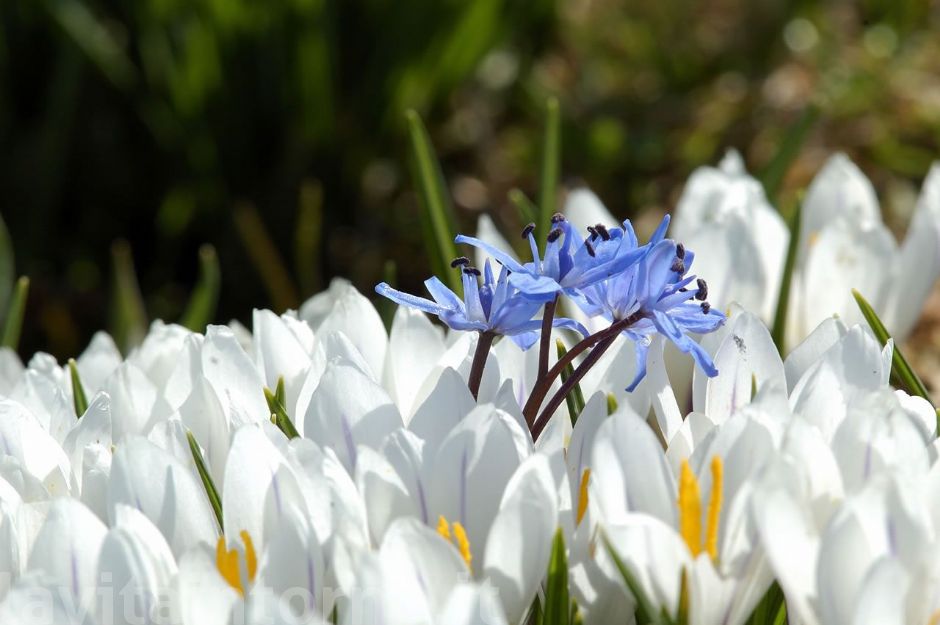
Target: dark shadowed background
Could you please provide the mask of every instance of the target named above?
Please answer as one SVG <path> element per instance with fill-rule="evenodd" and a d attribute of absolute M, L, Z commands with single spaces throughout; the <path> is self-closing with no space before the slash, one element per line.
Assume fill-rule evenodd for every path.
<path fill-rule="evenodd" d="M 338 275 L 350 278 L 364 291 L 390 273 L 402 288 L 417 291 L 429 271 L 409 169 L 405 111 L 412 107 L 422 115 L 437 149 L 462 229 L 472 231 L 482 210 L 510 234 L 522 225 L 506 194 L 514 186 L 535 197 L 545 100 L 556 95 L 562 110 L 562 169 L 566 182 L 585 181 L 622 217 L 671 208 L 692 168 L 717 162 L 727 146 L 738 148 L 780 207 L 788 206 L 833 149 L 845 150 L 875 182 L 890 224 L 901 232 L 921 181 L 940 148 L 940 13 L 925 1 L 795 2 L 780 0 L 570 0 L 1 0 L 0 5 L 0 211 L 12 238 L 17 274 L 32 278 L 20 354 L 46 349 L 61 358 L 79 353 L 95 330 L 109 327 L 124 348 L 133 340 L 115 309 L 114 267 L 133 259 L 146 318 L 179 319 L 196 279 L 200 244 L 209 243 L 216 249 L 223 279 L 214 321 L 250 320 L 251 307 L 293 308 Z"/>

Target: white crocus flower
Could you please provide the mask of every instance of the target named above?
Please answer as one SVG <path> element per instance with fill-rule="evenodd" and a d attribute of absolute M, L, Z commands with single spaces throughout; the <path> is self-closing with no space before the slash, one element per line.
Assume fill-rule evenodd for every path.
<path fill-rule="evenodd" d="M 675 617 L 679 608 L 682 576 L 686 576 L 690 623 L 744 623 L 772 582 L 755 529 L 746 512 L 754 487 L 752 477 L 775 455 L 780 439 L 780 420 L 764 413 L 758 404 L 732 416 L 697 448 L 690 459 L 682 462 L 678 477 L 673 474 L 659 441 L 645 422 L 626 412 L 615 414 L 600 427 L 595 438 L 589 494 L 596 502 L 597 521 L 626 565 L 632 571 L 653 607 Z M 610 563 L 602 561 L 600 565 L 610 569 Z M 595 552 L 605 547 L 596 543 Z"/>
<path fill-rule="evenodd" d="M 772 322 L 789 236 L 788 229 L 779 214 L 768 201 L 760 183 L 746 172 L 741 156 L 736 151 L 729 151 L 718 167 L 701 167 L 692 173 L 677 205 L 672 227 L 672 235 L 693 250 L 700 251 L 694 262 L 694 272 L 708 280 L 710 302 L 723 308 L 735 301 L 758 314 L 765 321 Z"/>
<path fill-rule="evenodd" d="M 940 272 L 940 167 L 934 165 L 927 177 L 906 237 L 900 249 L 883 223 L 876 195 L 868 179 L 846 156 L 839 154 L 832 157 L 812 182 L 803 203 L 799 249 L 788 324 L 788 340 L 795 343 L 827 317 L 836 314 L 850 322 L 862 320 L 850 291 L 856 287 L 873 306 L 897 340 L 904 340 L 910 332 Z"/>

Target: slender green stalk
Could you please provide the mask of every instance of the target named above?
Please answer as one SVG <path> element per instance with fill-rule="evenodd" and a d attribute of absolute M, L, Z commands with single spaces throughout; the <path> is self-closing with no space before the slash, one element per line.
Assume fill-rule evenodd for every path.
<path fill-rule="evenodd" d="M 213 321 L 218 304 L 221 279 L 219 263 L 215 249 L 212 245 L 206 244 L 199 248 L 199 276 L 188 303 L 180 321 L 181 325 L 195 332 L 204 332 L 207 325 Z"/>
<path fill-rule="evenodd" d="M 29 289 L 29 278 L 25 276 L 19 278 L 15 286 L 4 324 L 2 339 L 2 346 L 15 350 L 18 348 L 22 328 L 25 310 Z"/>
<path fill-rule="evenodd" d="M 217 520 L 221 532 L 224 531 L 222 506 L 220 495 L 208 470 L 203 459 L 200 447 L 191 431 L 187 431 L 186 435 L 189 443 L 190 449 L 195 465 L 207 494 L 209 501 Z"/>
<path fill-rule="evenodd" d="M 571 392 L 565 397 L 572 425 L 576 425 L 577 420 L 584 408 L 585 402 L 582 390 L 579 383 L 576 383 Z M 562 383 L 566 383 L 574 374 L 574 370 L 573 366 L 570 362 L 561 373 L 561 377 Z M 563 358 L 567 351 L 561 340 L 556 340 L 556 346 L 557 354 L 559 359 Z M 608 396 L 608 400 L 612 397 L 613 396 Z"/>
<path fill-rule="evenodd" d="M 68 359 L 68 365 L 73 393 L 73 405 L 76 417 L 80 419 L 88 409 L 88 400 L 83 386 L 80 379 L 76 361 L 73 359 Z"/>
<path fill-rule="evenodd" d="M 898 387 L 912 395 L 916 395 L 922 397 L 933 405 L 926 387 L 914 371 L 903 354 L 899 346 L 895 341 L 892 357 L 892 368 L 891 372 L 892 380 Z M 853 289 L 852 293 L 863 315 L 879 342 L 884 346 L 891 337 L 889 333 L 873 308 L 858 290 Z M 940 418 L 938 418 L 938 427 L 940 427 Z"/>
<path fill-rule="evenodd" d="M 568 581 L 568 569 L 565 543 L 561 528 L 556 531 L 553 542 L 546 583 L 545 594 L 545 607 L 542 621 L 542 625 L 569 625 L 570 619 L 570 605 Z"/>
<path fill-rule="evenodd" d="M 786 328 L 793 274 L 795 269 L 796 258 L 798 254 L 802 213 L 802 202 L 796 206 L 789 224 L 790 234 L 790 239 L 785 260 L 771 335 L 776 346 L 782 358 L 786 353 Z"/>
<path fill-rule="evenodd" d="M 265 387 L 263 391 L 265 398 L 272 416 L 272 420 L 277 427 L 283 432 L 288 439 L 299 438 L 299 434 L 289 417 L 286 408 L 286 395 L 283 377 L 279 377 L 275 392 Z"/>
<path fill-rule="evenodd" d="M 546 103 L 546 116 L 543 134 L 542 157 L 540 172 L 538 203 L 539 209 L 539 217 L 537 224 L 540 228 L 539 232 L 540 250 L 544 251 L 546 243 L 546 237 L 550 230 L 551 218 L 556 211 L 558 184 L 560 173 L 561 146 L 560 109 L 557 97 L 550 97 Z"/>
<path fill-rule="evenodd" d="M 456 290 L 460 283 L 459 275 L 446 270 L 451 260 L 457 256 L 456 248 L 453 241 L 455 228 L 452 208 L 442 172 L 426 129 L 419 116 L 414 110 L 409 110 L 406 114 L 410 139 L 413 173 L 421 197 L 424 210 L 428 251 L 445 280 L 451 288 Z"/>

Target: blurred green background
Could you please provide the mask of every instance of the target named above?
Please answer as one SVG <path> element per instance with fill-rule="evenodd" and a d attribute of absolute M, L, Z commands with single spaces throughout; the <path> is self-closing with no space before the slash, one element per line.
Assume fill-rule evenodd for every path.
<path fill-rule="evenodd" d="M 0 209 L 14 245 L 16 273 L 31 276 L 20 354 L 46 349 L 60 358 L 78 353 L 96 329 L 110 327 L 125 348 L 134 341 L 134 329 L 116 323 L 115 303 L 137 319 L 180 319 L 197 278 L 200 244 L 214 245 L 221 268 L 221 295 L 213 321 L 250 320 L 251 307 L 292 308 L 340 274 L 367 291 L 382 277 L 391 258 L 400 287 L 417 291 L 430 269 L 421 234 L 419 205 L 408 167 L 407 108 L 421 113 L 440 158 L 461 229 L 471 232 L 482 210 L 511 234 L 521 222 L 506 193 L 515 186 L 536 198 L 545 100 L 557 95 L 562 111 L 562 172 L 567 183 L 586 182 L 622 217 L 671 209 L 691 169 L 718 161 L 727 147 L 737 147 L 781 207 L 788 205 L 832 150 L 845 150 L 873 178 L 892 225 L 902 231 L 920 183 L 940 149 L 940 13 L 924 1 L 661 0 L 657 2 L 591 0 L 53 0 L 1 0 L 0 5 Z M 115 281 L 130 286 L 131 255 L 143 303 L 115 297 Z"/>

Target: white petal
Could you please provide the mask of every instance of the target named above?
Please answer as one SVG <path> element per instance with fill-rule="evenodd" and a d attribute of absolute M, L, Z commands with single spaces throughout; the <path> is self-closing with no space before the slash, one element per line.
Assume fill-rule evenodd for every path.
<path fill-rule="evenodd" d="M 380 544 L 388 526 L 396 519 L 405 516 L 418 516 L 419 508 L 416 501 L 412 499 L 405 485 L 392 465 L 377 452 L 366 447 L 359 447 L 358 458 L 355 470 L 356 482 L 364 500 L 368 502 L 367 511 L 373 544 Z"/>
<path fill-rule="evenodd" d="M 140 510 L 153 520 L 173 549 L 173 554 L 180 555 L 199 541 L 214 542 L 217 525 L 204 490 L 191 471 L 176 458 L 145 439 L 135 437 L 118 446 L 113 461 L 108 496 L 109 518 L 115 522 L 118 506 L 122 504 Z"/>
<path fill-rule="evenodd" d="M 264 382 L 245 351 L 240 346 L 231 330 L 224 326 L 208 326 L 202 350 L 202 371 L 214 390 L 230 425 L 234 428 L 246 423 L 253 423 L 269 419 L 270 414 L 263 393 Z"/>
<path fill-rule="evenodd" d="M 313 394 L 305 415 L 301 421 L 304 435 L 321 445 L 333 448 L 349 471 L 353 472 L 356 462 L 356 445 L 378 448 L 385 436 L 402 425 L 401 416 L 385 390 L 354 366 L 342 361 L 336 361 L 329 364 L 316 390 Z"/>
<path fill-rule="evenodd" d="M 445 352 L 443 332 L 431 323 L 427 316 L 422 312 L 404 307 L 399 307 L 395 313 L 389 338 L 389 348 L 386 354 L 383 384 L 395 401 L 407 421 L 418 406 L 416 401 L 418 392 L 425 379 Z"/>
<path fill-rule="evenodd" d="M 107 529 L 103 523 L 84 505 L 69 498 L 58 498 L 51 506 L 45 522 L 40 530 L 28 561 L 27 570 L 46 572 L 51 575 L 58 585 L 69 590 L 79 604 L 87 608 L 96 592 L 98 557 Z"/>
<path fill-rule="evenodd" d="M 821 322 L 811 333 L 788 354 L 784 362 L 784 366 L 787 383 L 788 392 L 792 392 L 797 383 L 807 370 L 841 339 L 845 336 L 848 330 L 842 321 L 833 317 L 829 317 Z"/>
<path fill-rule="evenodd" d="M 484 554 L 487 535 L 498 508 L 506 483 L 530 451 L 528 436 L 510 415 L 485 404 L 475 409 L 454 428 L 441 445 L 434 460 L 429 489 L 430 517 L 433 524 L 441 514 L 450 522 L 459 522 L 465 527 L 473 553 Z"/>
<path fill-rule="evenodd" d="M 619 523 L 629 512 L 644 512 L 654 516 L 673 527 L 676 522 L 675 492 L 677 492 L 674 478 L 665 458 L 661 445 L 650 427 L 638 416 L 621 408 L 603 423 L 597 433 L 591 458 L 592 474 L 592 485 L 591 496 L 595 497 L 604 518 L 611 523 Z"/>
<path fill-rule="evenodd" d="M 331 310 L 316 330 L 320 334 L 332 331 L 340 331 L 346 334 L 367 362 L 375 379 L 381 379 L 388 341 L 388 336 L 380 317 L 371 302 L 350 285 L 334 300 Z"/>
<path fill-rule="evenodd" d="M 504 614 L 498 598 L 491 587 L 462 583 L 455 586 L 448 599 L 439 617 L 438 622 L 449 625 L 506 625 L 508 621 Z"/>
<path fill-rule="evenodd" d="M 537 588 L 547 569 L 552 549 L 553 536 L 557 525 L 557 501 L 556 488 L 546 456 L 537 454 L 530 457 L 521 465 L 507 485 L 499 511 L 493 523 L 486 546 L 484 557 L 484 575 L 497 589 L 508 619 L 512 622 L 517 622 L 531 603 Z"/>

